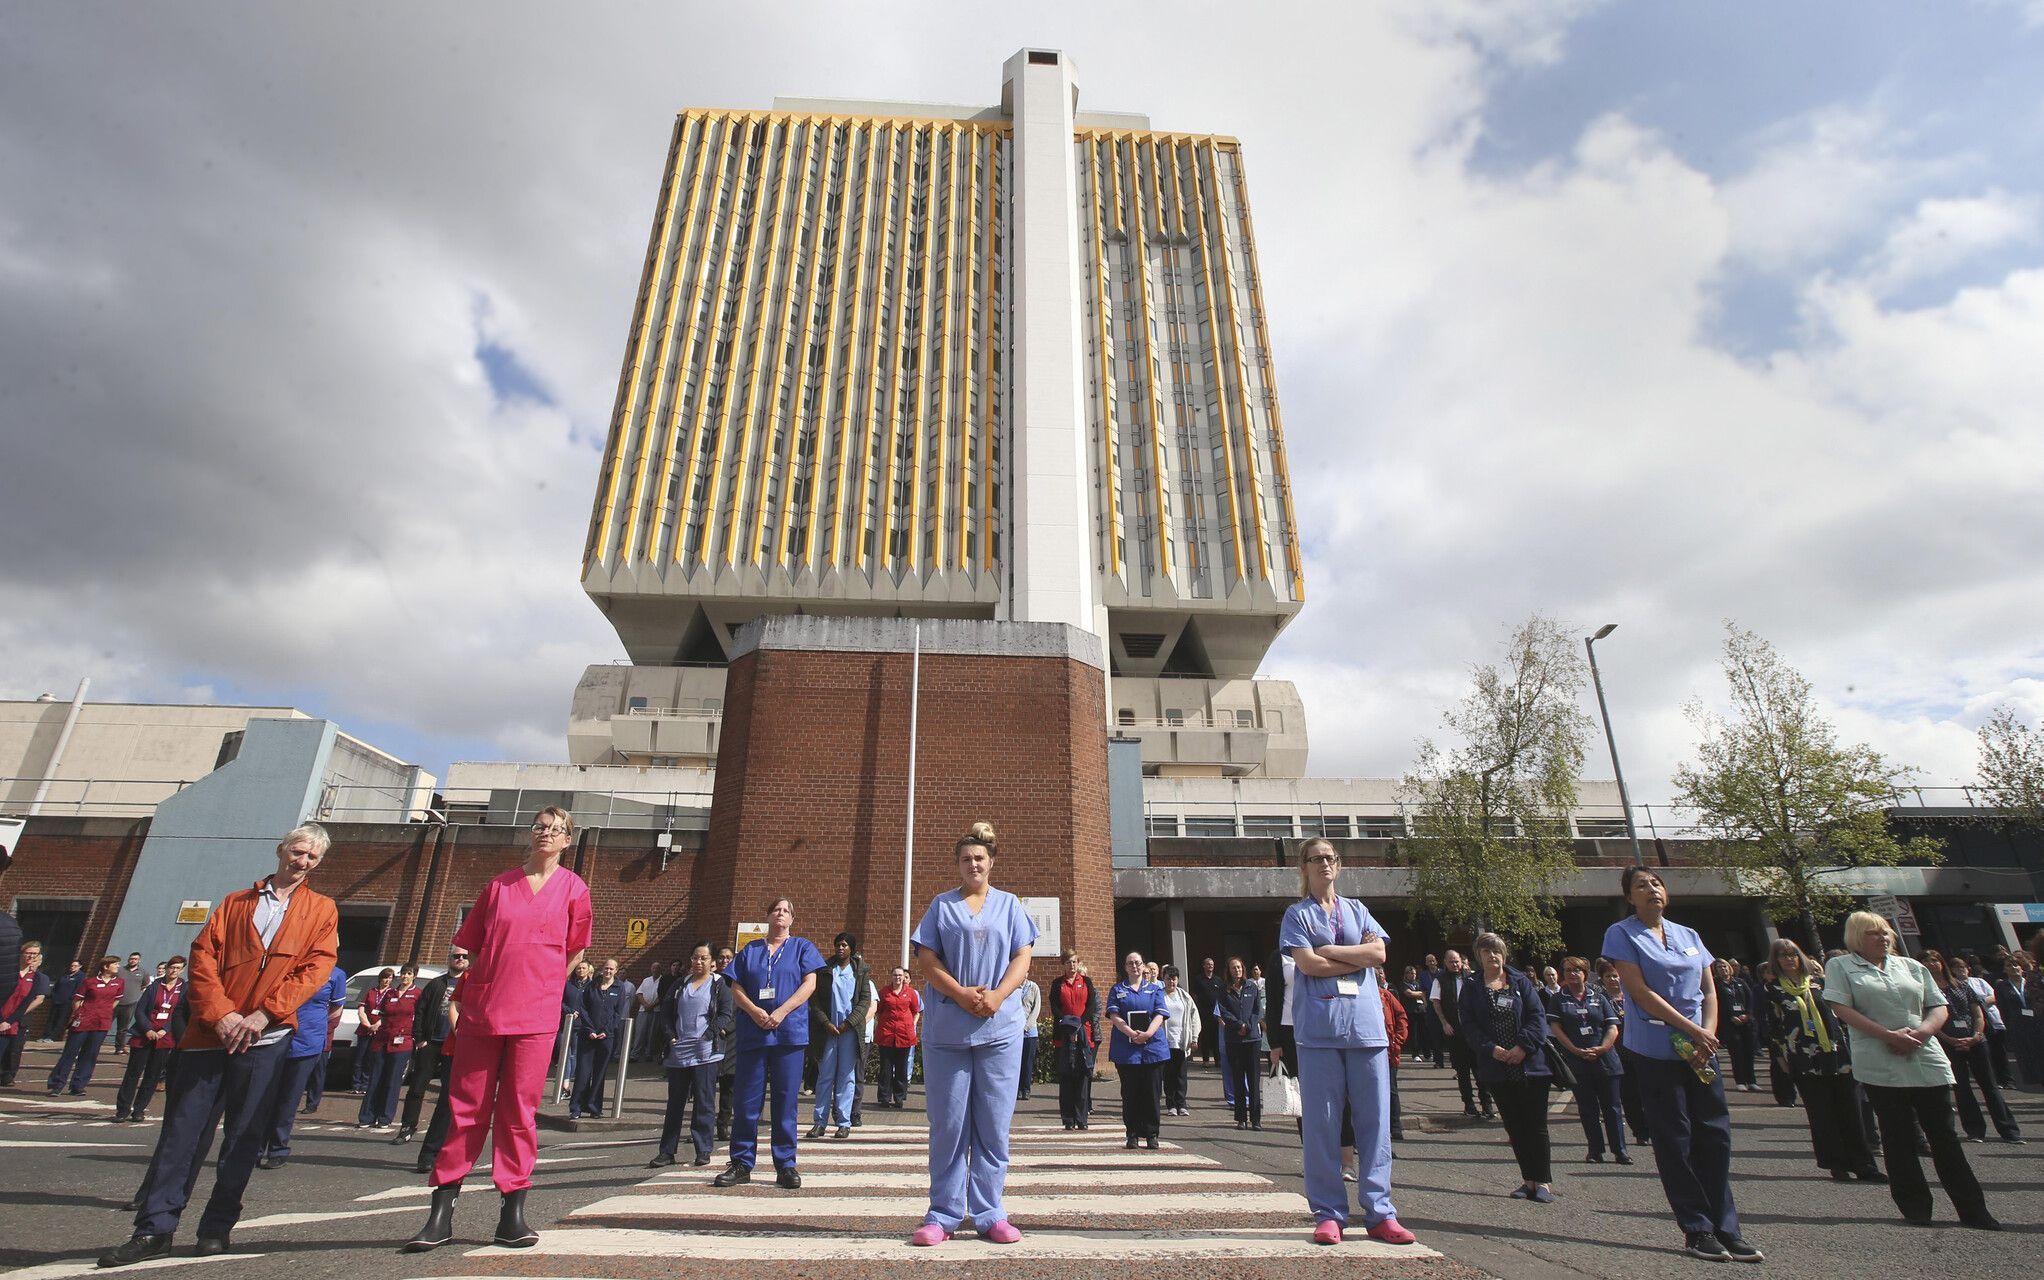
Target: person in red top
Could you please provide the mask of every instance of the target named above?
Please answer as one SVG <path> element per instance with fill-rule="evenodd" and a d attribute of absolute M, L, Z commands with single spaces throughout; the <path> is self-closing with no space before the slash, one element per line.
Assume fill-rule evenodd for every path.
<path fill-rule="evenodd" d="M 522 1214 L 537 1151 L 537 1114 L 559 1025 L 561 1001 L 569 972 L 580 962 L 591 938 L 591 904 L 587 883 L 559 863 L 574 833 L 568 812 L 550 805 L 536 816 L 524 865 L 501 873 L 485 887 L 452 941 L 473 956 L 460 1007 L 460 1023 L 449 1087 L 450 1131 L 430 1176 L 432 1199 L 427 1222 L 403 1249 L 421 1253 L 451 1242 L 454 1205 L 463 1179 L 474 1166 L 494 1127 L 492 1180 L 503 1197 L 495 1244 L 520 1249 L 539 1241 Z"/>
<path fill-rule="evenodd" d="M 367 1096 L 380 1034 L 381 1006 L 388 993 L 394 988 L 395 969 L 385 968 L 379 974 L 376 984 L 364 993 L 357 1005 L 358 1021 L 352 1050 L 351 1073 L 353 1091 Z"/>
<path fill-rule="evenodd" d="M 185 990 L 185 958 L 179 955 L 166 962 L 165 977 L 152 981 L 145 989 L 135 1011 L 134 1029 L 130 1036 L 128 1062 L 116 1099 L 115 1122 L 141 1122 L 168 1070 L 187 1019 L 178 1007 Z"/>
<path fill-rule="evenodd" d="M 416 984 L 417 966 L 407 963 L 397 973 L 396 986 L 383 989 L 377 1011 L 377 1031 L 372 1052 L 370 1077 L 358 1116 L 358 1126 L 378 1129 L 389 1128 L 396 1115 L 399 1089 L 415 1045 L 413 1025 L 421 990 Z"/>
<path fill-rule="evenodd" d="M 1090 1124 L 1091 1096 L 1091 1076 L 1094 1069 L 1100 999 L 1076 951 L 1064 954 L 1065 974 L 1053 980 L 1048 995 L 1059 1086 L 1061 1116 L 1065 1130 L 1087 1130 Z"/>
<path fill-rule="evenodd" d="M 922 1002 L 905 969 L 898 967 L 891 972 L 889 985 L 880 991 L 875 1018 L 874 1041 L 880 1053 L 877 1108 L 904 1109 L 907 1095 L 910 1051 L 918 1044 L 918 1024 L 922 1011 Z"/>
<path fill-rule="evenodd" d="M 51 981 L 40 970 L 43 956 L 41 942 L 30 940 L 20 946 L 19 975 L 15 984 L 0 1001 L 0 1086 L 12 1087 L 19 1065 L 21 1050 L 28 1037 L 28 1019 L 44 1002 L 51 990 Z M 6 973 L 5 967 L 0 967 L 0 976 Z"/>
<path fill-rule="evenodd" d="M 101 962 L 98 975 L 80 986 L 76 997 L 65 1045 L 46 1084 L 47 1095 L 55 1096 L 67 1089 L 71 1095 L 83 1095 L 96 1067 L 101 1048 L 112 1026 L 115 1006 L 125 989 L 125 983 L 119 975 L 121 962 L 118 956 L 104 956 Z"/>
<path fill-rule="evenodd" d="M 1402 1117 L 1398 1089 L 1398 1073 L 1401 1063 L 1401 1050 L 1410 1038 L 1410 1022 L 1401 1002 L 1394 995 L 1383 966 L 1378 966 L 1379 993 L 1382 1000 L 1387 1037 L 1390 1090 L 1390 1123 L 1391 1137 L 1395 1140 L 1403 1140 Z"/>

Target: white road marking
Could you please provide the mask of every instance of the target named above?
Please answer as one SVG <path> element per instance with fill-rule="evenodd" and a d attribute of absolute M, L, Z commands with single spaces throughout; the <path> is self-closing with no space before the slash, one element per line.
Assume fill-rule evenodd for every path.
<path fill-rule="evenodd" d="M 1025 1220 L 1021 1242 L 1005 1246 L 988 1244 L 964 1234 L 934 1250 L 909 1246 L 904 1238 L 914 1225 L 914 1215 L 900 1215 L 902 1224 L 901 1239 L 863 1235 L 729 1235 L 671 1231 L 618 1229 L 559 1229 L 542 1231 L 537 1246 L 519 1251 L 489 1246 L 469 1251 L 467 1257 L 549 1256 L 594 1257 L 685 1257 L 691 1261 L 759 1262 L 834 1261 L 934 1261 L 1078 1260 L 1243 1258 L 1328 1261 L 1334 1258 L 1435 1258 L 1441 1255 L 1421 1245 L 1389 1246 L 1362 1238 L 1347 1239 L 1333 1251 L 1312 1242 L 1305 1227 L 1211 1236 L 1029 1229 Z M 1181 1198 L 1173 1203 L 1180 1213 L 1186 1206 Z"/>
<path fill-rule="evenodd" d="M 88 1111 L 113 1111 L 113 1104 L 86 1098 L 52 1098 L 45 1096 L 39 1097 L 31 1095 L 0 1095 L 0 1103 L 41 1110 L 46 1109 Z"/>
<path fill-rule="evenodd" d="M 802 1170 L 804 1191 L 842 1189 L 900 1190 L 925 1191 L 929 1185 L 928 1172 L 855 1170 L 847 1171 L 813 1171 L 805 1166 Z M 1146 1178 L 1146 1186 L 1162 1185 L 1259 1189 L 1275 1186 L 1273 1182 L 1256 1174 L 1214 1169 L 1159 1171 Z M 1006 1178 L 1006 1187 L 1070 1187 L 1076 1175 L 1071 1171 L 1011 1169 Z M 692 1169 L 686 1174 L 668 1172 L 643 1185 L 672 1190 L 692 1179 L 710 1192 L 708 1170 Z"/>
<path fill-rule="evenodd" d="M 44 1264 L 7 1273 L 9 1280 L 64 1280 L 64 1278 L 91 1275 L 98 1272 L 95 1258 L 79 1261 Z M 129 1271 L 183 1266 L 199 1263 L 224 1262 L 255 1259 L 267 1256 L 260 1253 L 231 1253 L 202 1258 L 183 1256 L 164 1257 L 133 1264 L 122 1270 Z"/>
<path fill-rule="evenodd" d="M 0 1140 L 0 1148 L 16 1149 L 20 1148 L 43 1149 L 70 1148 L 139 1148 L 145 1144 L 135 1143 L 90 1141 L 72 1141 Z"/>
<path fill-rule="evenodd" d="M 1080 1151 L 1034 1154 L 1011 1149 L 1010 1168 L 1107 1168 L 1124 1169 L 1139 1175 L 1184 1168 L 1222 1168 L 1221 1161 L 1188 1152 L 1148 1153 L 1139 1161 L 1121 1155 Z M 797 1159 L 801 1170 L 869 1168 L 927 1169 L 927 1153 L 871 1154 L 825 1152 L 802 1152 Z M 713 1168 L 720 1168 L 726 1160 L 725 1152 L 713 1152 Z"/>
<path fill-rule="evenodd" d="M 401 1205 L 388 1207 L 326 1212 L 281 1213 L 241 1220 L 235 1228 L 237 1232 L 272 1227 L 294 1226 L 344 1220 L 377 1215 L 415 1212 L 415 1206 Z"/>
<path fill-rule="evenodd" d="M 1186 1195 L 1136 1193 L 1112 1195 L 1029 1195 L 1005 1197 L 1006 1208 L 1022 1220 L 1069 1215 L 1126 1217 L 1150 1214 L 1183 1214 L 1189 1206 Z M 899 1197 L 819 1196 L 802 1195 L 774 1201 L 771 1210 L 743 1208 L 758 1203 L 754 1197 L 731 1197 L 734 1212 L 754 1212 L 765 1222 L 845 1218 L 900 1218 L 911 1200 Z M 697 1193 L 665 1193 L 606 1197 L 573 1211 L 569 1217 L 616 1216 L 635 1218 L 685 1218 L 701 1214 L 717 1198 Z M 1200 1192 L 1198 1208 L 1201 1213 L 1268 1213 L 1298 1215 L 1303 1222 L 1311 1214 L 1307 1201 L 1298 1192 Z"/>

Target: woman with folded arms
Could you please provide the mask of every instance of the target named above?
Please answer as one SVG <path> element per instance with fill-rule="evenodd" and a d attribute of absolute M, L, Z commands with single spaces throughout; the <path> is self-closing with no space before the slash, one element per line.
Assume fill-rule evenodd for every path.
<path fill-rule="evenodd" d="M 1920 1226 L 1933 1222 L 1933 1203 L 1916 1151 L 1917 1126 L 1927 1139 L 1940 1182 L 1953 1203 L 1962 1224 L 1985 1230 L 1999 1230 L 1954 1128 L 1950 1101 L 1955 1076 L 1936 1036 L 1948 1020 L 1947 1000 L 1921 962 L 1892 954 L 1893 928 L 1880 915 L 1862 910 L 1849 916 L 1845 928 L 1847 951 L 1827 964 L 1824 996 L 1850 1031 L 1852 1072 L 1869 1097 L 1883 1138 L 1884 1156 L 1892 1197 L 1906 1220 Z"/>
<path fill-rule="evenodd" d="M 1760 991 L 1774 1057 L 1783 1063 L 1803 1103 L 1817 1164 L 1839 1181 L 1887 1182 L 1876 1166 L 1863 1126 L 1844 1031 L 1824 997 L 1823 974 L 1794 941 L 1783 937 L 1774 943 L 1770 954 L 1774 979 Z"/>

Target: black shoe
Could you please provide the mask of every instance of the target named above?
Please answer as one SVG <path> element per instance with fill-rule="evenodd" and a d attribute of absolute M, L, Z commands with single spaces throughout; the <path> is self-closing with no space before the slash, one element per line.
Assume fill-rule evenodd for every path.
<path fill-rule="evenodd" d="M 709 1164 L 712 1158 L 710 1152 L 703 1152 L 695 1156 L 693 1164 L 698 1167 L 705 1166 Z"/>
<path fill-rule="evenodd" d="M 1252 1119 L 1250 1123 L 1250 1127 L 1252 1131 L 1261 1131 L 1263 1127 L 1261 1123 L 1260 1119 Z M 1393 1129 L 1393 1138 L 1403 1138 L 1402 1127 Z"/>
<path fill-rule="evenodd" d="M 193 1256 L 202 1257 L 215 1256 L 231 1252 L 231 1239 L 226 1233 L 218 1236 L 202 1234 L 197 1237 Z"/>
<path fill-rule="evenodd" d="M 415 1126 L 409 1125 L 402 1125 L 392 1140 L 392 1145 L 402 1145 L 409 1142 L 415 1134 Z"/>
<path fill-rule="evenodd" d="M 776 1183 L 780 1188 L 788 1190 L 799 1190 L 802 1184 L 801 1176 L 794 1166 L 781 1167 L 777 1172 Z"/>
<path fill-rule="evenodd" d="M 283 1167 L 287 1162 L 287 1157 L 283 1156 L 274 1155 L 265 1157 L 258 1161 L 258 1169 L 273 1170 Z"/>
<path fill-rule="evenodd" d="M 1627 1153 L 1618 1153 L 1614 1158 L 1616 1164 L 1623 1166 L 1630 1166 L 1634 1164 L 1633 1158 Z"/>
<path fill-rule="evenodd" d="M 1494 1121 L 1498 1118 L 1495 1109 L 1486 1107 L 1482 1112 L 1482 1119 L 1486 1121 Z"/>
<path fill-rule="evenodd" d="M 1756 1263 L 1764 1261 L 1764 1254 L 1737 1234 L 1718 1233 L 1716 1238 L 1733 1260 L 1741 1262 Z"/>
<path fill-rule="evenodd" d="M 167 1255 L 171 1248 L 173 1237 L 169 1234 L 156 1235 L 136 1235 L 116 1248 L 100 1256 L 96 1264 L 102 1268 L 120 1267 Z"/>
<path fill-rule="evenodd" d="M 311 1114 L 317 1109 L 315 1104 L 308 1100 L 300 1107 L 300 1114 Z"/>
<path fill-rule="evenodd" d="M 420 1230 L 400 1248 L 402 1253 L 426 1252 L 451 1242 L 454 1209 L 460 1188 L 459 1183 L 450 1183 L 433 1188 L 428 1218 Z"/>
<path fill-rule="evenodd" d="M 1856 1171 L 1855 1175 L 1859 1181 L 1868 1183 L 1886 1185 L 1889 1180 L 1882 1170 L 1870 1166 L 1869 1167 Z"/>
<path fill-rule="evenodd" d="M 131 1213 L 139 1211 L 141 1206 L 141 1202 L 139 1196 L 126 1202 L 120 1206 L 120 1211 Z"/>
<path fill-rule="evenodd" d="M 733 1161 L 727 1165 L 726 1169 L 713 1180 L 713 1187 L 724 1188 L 751 1182 L 752 1168 Z"/>
<path fill-rule="evenodd" d="M 1853 1180 L 1853 1175 L 1851 1171 L 1842 1169 L 1835 1169 L 1829 1172 L 1831 1177 L 1834 1181 L 1845 1182 L 1849 1182 Z"/>
<path fill-rule="evenodd" d="M 1155 1150 L 1159 1149 L 1159 1139 L 1155 1136 L 1149 1136 L 1144 1139 L 1145 1147 L 1150 1150 Z"/>
<path fill-rule="evenodd" d="M 437 1154 L 422 1150 L 415 1163 L 415 1171 L 421 1174 L 430 1174 L 436 1159 Z"/>
<path fill-rule="evenodd" d="M 1244 1119 L 1236 1119 L 1234 1128 L 1239 1131 L 1248 1129 L 1248 1122 Z"/>
<path fill-rule="evenodd" d="M 648 1163 L 647 1168 L 660 1168 L 674 1165 L 676 1161 L 675 1155 L 662 1152 L 655 1155 Z"/>
<path fill-rule="evenodd" d="M 825 1136 L 828 1127 L 822 1122 L 818 1122 L 813 1124 L 806 1134 L 807 1138 L 812 1139 L 819 1139 Z"/>
<path fill-rule="evenodd" d="M 1930 1227 L 1935 1225 L 1934 1215 L 1929 1211 L 1913 1212 L 1904 1210 L 1903 1215 L 1904 1220 L 1912 1225 L 1922 1227 Z"/>
<path fill-rule="evenodd" d="M 2026 1140 L 2019 1134 L 2008 1134 L 2001 1137 L 2001 1141 L 2006 1144 L 2013 1145 L 2026 1145 Z"/>
<path fill-rule="evenodd" d="M 1586 1163 L 1601 1164 L 1605 1162 L 1605 1158 L 1603 1154 L 1599 1153 L 1591 1153 L 1585 1156 Z"/>
<path fill-rule="evenodd" d="M 1685 1235 L 1685 1251 L 1691 1255 L 1703 1259 L 1716 1262 L 1729 1262 L 1732 1256 L 1714 1234 L 1706 1232 L 1690 1232 Z"/>
<path fill-rule="evenodd" d="M 850 1126 L 839 1126 L 835 1132 L 835 1138 L 839 1140 L 849 1139 L 851 1135 Z"/>
<path fill-rule="evenodd" d="M 2002 1231 L 2002 1226 L 1992 1214 L 1984 1210 L 1977 1213 L 1959 1215 L 1961 1224 L 1970 1228 L 1988 1231 Z"/>
<path fill-rule="evenodd" d="M 492 1240 L 496 1246 L 510 1248 L 530 1248 L 538 1242 L 538 1234 L 527 1224 L 523 1212 L 527 1188 L 503 1194 L 499 1223 Z"/>
<path fill-rule="evenodd" d="M 1130 1136 L 1125 1139 L 1125 1149 L 1134 1150 L 1138 1148 L 1139 1142 L 1138 1137 Z"/>
<path fill-rule="evenodd" d="M 1464 1115 L 1467 1118 L 1479 1118 L 1479 1110 L 1472 1104 L 1465 1104 Z"/>
<path fill-rule="evenodd" d="M 860 1115 L 855 1112 L 851 1120 L 852 1127 L 862 1127 L 862 1119 Z M 848 1136 L 842 1132 L 838 1135 L 841 1137 Z"/>
<path fill-rule="evenodd" d="M 715 1134 L 716 1141 L 720 1143 L 728 1142 L 730 1138 L 730 1132 L 728 1126 L 721 1125 L 717 1127 Z"/>

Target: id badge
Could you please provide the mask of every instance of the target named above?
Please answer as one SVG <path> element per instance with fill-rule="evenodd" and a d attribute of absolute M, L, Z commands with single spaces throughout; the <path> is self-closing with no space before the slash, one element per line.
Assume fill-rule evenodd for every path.
<path fill-rule="evenodd" d="M 773 1001 L 776 997 L 776 989 L 772 986 L 761 986 L 758 990 L 757 1000 L 761 1001 Z"/>
<path fill-rule="evenodd" d="M 1588 1024 L 1581 1024 L 1579 1028 L 1579 1035 L 1586 1039 L 1590 1038 L 1593 1033 L 1593 1028 Z"/>
<path fill-rule="evenodd" d="M 1352 997 L 1359 994 L 1360 987 L 1357 979 L 1353 977 L 1339 977 L 1337 981 L 1337 994 L 1346 997 Z"/>
<path fill-rule="evenodd" d="M 2027 1018 L 2035 1016 L 2035 1010 L 2029 1007 L 2025 1007 L 2021 1011 L 2022 1016 Z"/>
<path fill-rule="evenodd" d="M 1694 946 L 1685 947 L 1683 954 L 1686 956 L 1694 956 L 1698 954 L 1698 948 Z"/>

